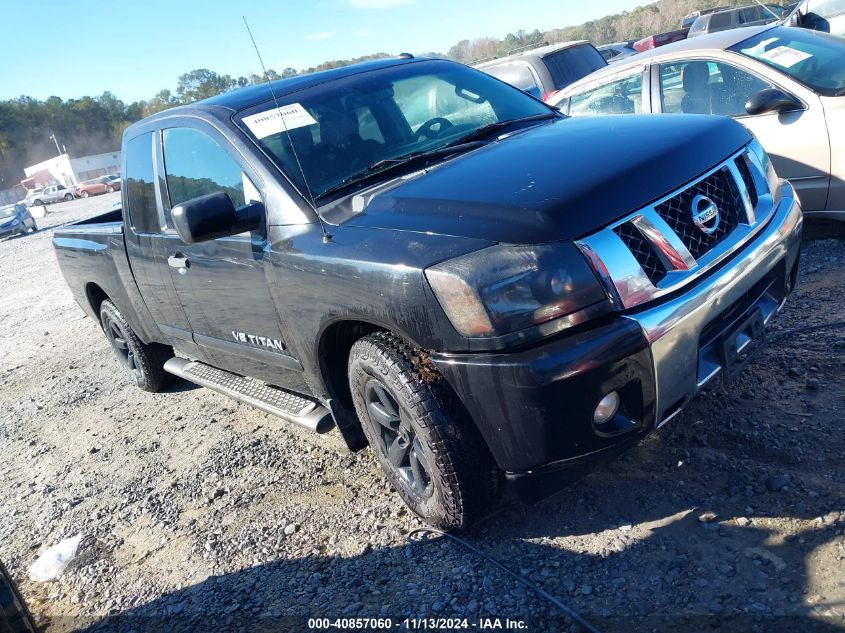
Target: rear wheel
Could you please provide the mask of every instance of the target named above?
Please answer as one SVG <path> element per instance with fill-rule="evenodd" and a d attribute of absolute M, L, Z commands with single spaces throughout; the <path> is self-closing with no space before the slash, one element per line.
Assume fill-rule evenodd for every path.
<path fill-rule="evenodd" d="M 73 199 L 73 195 L 69 193 L 64 195 L 64 200 L 67 201 L 72 201 Z"/>
<path fill-rule="evenodd" d="M 34 205 L 39 206 L 43 204 L 42 200 L 38 199 L 35 199 L 33 203 Z"/>
<path fill-rule="evenodd" d="M 110 193 L 114 192 L 114 188 L 110 185 L 106 187 L 106 193 Z"/>
<path fill-rule="evenodd" d="M 2 563 L 0 561 L 0 633 L 33 633 L 37 630 L 30 614 L 11 577 Z"/>
<path fill-rule="evenodd" d="M 461 404 L 441 377 L 428 365 L 422 371 L 415 359 L 415 350 L 393 334 L 382 332 L 366 336 L 355 343 L 350 353 L 349 378 L 353 402 L 367 439 L 388 479 L 406 504 L 426 522 L 443 529 L 459 529 L 467 527 L 483 515 L 497 500 L 501 490 L 502 477 L 479 433 Z"/>
<path fill-rule="evenodd" d="M 84 190 L 81 193 L 81 197 L 84 198 L 88 198 L 89 196 L 89 192 Z"/>
<path fill-rule="evenodd" d="M 102 328 L 120 362 L 135 385 L 144 391 L 157 392 L 172 382 L 174 377 L 163 369 L 164 363 L 173 356 L 173 348 L 155 343 L 145 344 L 140 340 L 114 304 L 106 299 L 101 305 L 100 314 Z"/>

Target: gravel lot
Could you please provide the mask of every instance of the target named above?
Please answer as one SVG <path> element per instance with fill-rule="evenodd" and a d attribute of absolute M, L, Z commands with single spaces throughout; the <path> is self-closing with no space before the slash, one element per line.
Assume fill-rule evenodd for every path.
<path fill-rule="evenodd" d="M 50 228 L 109 209 L 117 194 L 51 206 L 38 234 L 0 242 L 0 551 L 40 623 L 48 630 L 308 630 L 302 616 L 343 617 L 467 616 L 471 625 L 486 616 L 524 621 L 526 631 L 579 631 L 555 606 L 461 546 L 444 539 L 409 545 L 405 535 L 419 523 L 387 487 L 370 452 L 348 455 L 337 433 L 317 436 L 207 390 L 181 384 L 167 393 L 150 395 L 128 386 L 97 325 L 83 316 L 63 282 L 50 247 Z M 818 223 L 807 228 L 798 289 L 770 333 L 770 345 L 735 384 L 703 394 L 685 413 L 618 460 L 600 465 L 566 490 L 532 507 L 511 500 L 466 539 L 558 598 L 605 631 L 696 631 L 720 625 L 719 631 L 842 631 L 845 627 L 845 327 L 796 330 L 845 320 L 845 226 Z M 80 532 L 85 538 L 81 553 L 60 581 L 39 584 L 28 581 L 26 569 L 46 547 Z"/>

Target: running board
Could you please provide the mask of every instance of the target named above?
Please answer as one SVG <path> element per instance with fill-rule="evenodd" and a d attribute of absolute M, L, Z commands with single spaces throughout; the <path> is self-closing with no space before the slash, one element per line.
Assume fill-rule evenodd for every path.
<path fill-rule="evenodd" d="M 218 392 L 238 401 L 249 405 L 318 433 L 325 433 L 332 429 L 334 425 L 330 411 L 318 403 L 288 391 L 267 385 L 259 381 L 248 378 L 195 361 L 175 357 L 168 360 L 163 366 L 166 371 L 194 383 Z"/>

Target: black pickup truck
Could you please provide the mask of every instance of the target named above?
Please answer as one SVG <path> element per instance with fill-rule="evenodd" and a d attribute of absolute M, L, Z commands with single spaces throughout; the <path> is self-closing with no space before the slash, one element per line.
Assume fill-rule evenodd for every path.
<path fill-rule="evenodd" d="M 736 375 L 765 340 L 765 326 L 781 307 L 795 281 L 803 214 L 791 185 L 778 179 L 763 148 L 743 127 L 726 118 L 684 116 L 571 119 L 493 77 L 450 61 L 401 56 L 247 88 L 166 111 L 129 126 L 123 137 L 123 209 L 55 231 L 53 242 L 62 272 L 81 307 L 99 323 L 132 380 L 144 390 L 160 390 L 174 374 L 319 432 L 336 427 L 352 451 L 371 445 L 394 488 L 413 510 L 431 524 L 455 529 L 470 524 L 495 502 L 506 479 L 527 495 L 569 468 L 624 449 L 674 416 L 709 382 Z"/>

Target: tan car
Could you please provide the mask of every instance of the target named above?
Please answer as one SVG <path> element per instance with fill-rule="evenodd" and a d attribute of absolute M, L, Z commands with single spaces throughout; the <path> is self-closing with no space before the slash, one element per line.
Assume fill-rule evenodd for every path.
<path fill-rule="evenodd" d="M 736 119 L 755 134 L 770 155 L 777 173 L 789 180 L 798 191 L 805 214 L 845 219 L 845 131 L 845 39 L 814 31 L 778 26 L 766 26 L 735 29 L 675 43 L 622 61 L 590 75 L 561 91 L 549 101 L 571 116 L 606 114 L 663 113 L 687 113 L 728 116 Z"/>
<path fill-rule="evenodd" d="M 98 178 L 87 180 L 80 183 L 76 186 L 76 196 L 86 198 L 92 195 L 97 195 L 120 190 L 120 177 L 112 174 L 98 177 Z"/>

